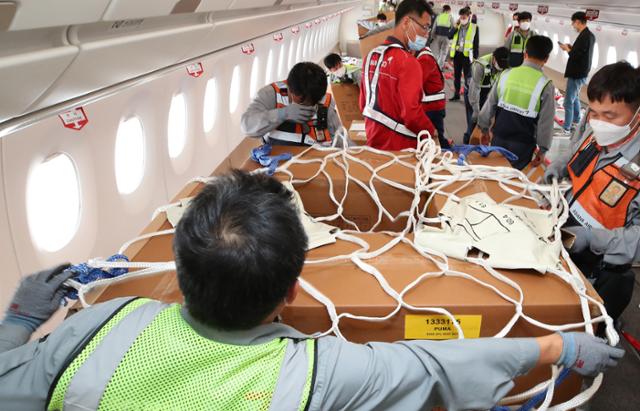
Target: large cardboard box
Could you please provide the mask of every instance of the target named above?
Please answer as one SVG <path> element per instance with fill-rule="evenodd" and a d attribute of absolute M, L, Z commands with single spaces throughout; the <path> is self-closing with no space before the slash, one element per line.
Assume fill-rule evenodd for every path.
<path fill-rule="evenodd" d="M 360 88 L 354 84 L 342 84 L 338 83 L 330 85 L 330 92 L 333 96 L 335 100 L 337 111 L 343 126 L 349 129 L 354 120 L 363 120 L 364 118 L 359 106 L 359 98 Z"/>
<path fill-rule="evenodd" d="M 404 301 L 418 307 L 444 307 L 457 317 L 470 316 L 477 321 L 479 336 L 492 336 L 504 327 L 515 312 L 515 307 L 496 293 L 469 280 L 442 276 L 425 280 L 407 294 Z M 329 263 L 305 265 L 301 276 L 333 301 L 338 313 L 347 312 L 358 315 L 384 316 L 396 308 L 393 299 L 385 294 L 372 276 L 364 272 L 348 259 Z M 500 270 L 504 275 L 518 283 L 524 291 L 524 312 L 537 320 L 551 324 L 582 322 L 582 316 L 578 298 L 568 285 L 556 277 L 548 274 L 542 275 L 531 270 Z M 382 255 L 366 261 L 381 271 L 394 290 L 400 291 L 424 273 L 437 271 L 435 264 L 421 256 L 408 245 L 400 243 Z M 182 302 L 175 273 L 171 272 L 140 279 L 130 279 L 98 291 L 89 301 L 102 301 L 120 296 L 135 295 L 159 299 L 166 302 Z M 341 332 L 353 342 L 403 340 L 407 335 L 410 318 L 407 314 L 422 315 L 427 313 L 409 312 L 403 309 L 390 320 L 382 322 L 366 322 L 344 319 L 340 323 Z M 301 292 L 293 303 L 284 310 L 282 317 L 284 322 L 304 332 L 312 333 L 329 329 L 330 323 L 325 307 L 305 292 Z M 134 261 L 169 261 L 174 259 L 172 248 L 172 235 L 152 238 L 132 245 L 125 253 Z M 323 197 L 327 192 L 326 182 L 318 178 L 298 188 L 307 209 L 314 215 L 328 215 L 334 211 Z M 492 277 L 479 266 L 449 258 L 450 269 L 464 272 L 492 285 L 513 298 L 518 298 L 515 290 Z M 317 259 L 346 254 L 355 250 L 357 245 L 339 240 L 335 243 L 309 251 L 308 258 Z M 514 392 L 522 392 L 549 377 L 549 367 L 542 367 L 517 380 Z M 574 374 L 557 389 L 554 403 L 566 400 L 578 392 L 581 382 Z M 349 212 L 369 214 L 371 205 L 349 185 L 350 202 L 345 205 Z M 539 336 L 549 333 L 520 319 L 508 335 L 514 337 Z M 388 235 L 380 232 L 357 234 L 376 250 L 392 238 Z M 413 174 L 409 169 L 390 168 L 386 176 L 404 184 L 412 184 Z M 159 214 L 145 231 L 150 232 L 171 228 L 164 214 Z M 291 166 L 296 178 L 305 178 L 315 173 L 313 166 Z M 184 188 L 175 199 L 193 196 L 200 188 L 200 184 L 192 184 Z M 487 164 L 504 165 L 505 160 L 500 157 L 475 158 L 469 160 Z M 397 194 L 380 185 L 378 192 L 385 202 Z M 367 153 L 361 159 L 381 165 L 386 159 Z M 364 179 L 369 173 L 350 163 L 352 174 Z M 486 189 L 497 201 L 501 198 L 497 188 L 487 184 L 481 189 Z M 399 196 L 389 204 L 408 209 L 404 203 L 405 199 Z M 290 147 L 277 147 L 276 152 L 287 150 L 295 152 L 303 149 Z M 588 292 L 594 299 L 598 296 L 587 281 Z M 311 150 L 308 156 L 320 158 L 320 153 Z M 223 172 L 231 165 L 232 161 L 215 172 Z M 339 174 L 329 168 L 337 181 L 340 186 Z M 256 168 L 247 162 L 245 168 Z"/>
<path fill-rule="evenodd" d="M 369 30 L 362 26 L 358 24 L 357 26 L 358 28 L 358 36 L 361 37 L 365 35 Z M 395 12 L 384 12 L 384 13 L 387 17 L 387 22 L 393 22 L 395 19 Z M 366 19 L 367 20 L 374 23 L 378 21 L 377 20 L 376 16 Z"/>
<path fill-rule="evenodd" d="M 378 219 L 378 208 L 369 194 L 351 179 L 347 185 L 348 195 L 344 205 L 343 215 L 357 224 L 360 229 L 365 231 L 371 229 Z M 329 196 L 329 180 L 321 174 L 307 183 L 294 185 L 302 199 L 306 210 L 311 216 L 318 217 L 334 214 L 338 209 Z M 413 194 L 393 187 L 375 179 L 373 184 L 385 208 L 394 216 L 409 209 L 413 198 Z M 410 188 L 415 186 L 414 173 L 413 169 L 397 164 L 393 164 L 379 171 L 378 175 Z M 332 180 L 335 198 L 339 200 L 343 197 L 346 184 L 345 171 L 336 163 L 330 160 L 327 165 L 326 170 Z M 328 153 L 302 147 L 273 146 L 273 155 L 288 152 L 297 155 L 307 150 L 302 159 L 308 160 L 324 158 Z M 320 167 L 319 162 L 309 164 L 294 164 L 289 169 L 297 179 L 306 180 L 317 174 Z M 365 151 L 353 155 L 360 161 L 368 164 L 375 168 L 380 167 L 393 160 L 389 157 Z M 372 174 L 367 168 L 356 161 L 347 160 L 350 175 L 368 185 Z M 407 218 L 401 218 L 394 222 L 383 215 L 381 223 L 376 227 L 377 231 L 385 230 L 400 231 L 406 226 Z M 346 229 L 353 229 L 354 227 L 340 220 L 335 220 L 327 223 Z M 242 168 L 248 170 L 256 170 L 260 165 L 248 159 Z M 274 177 L 285 180 L 290 179 L 287 175 L 277 173 Z M 410 155 L 405 160 L 411 163 L 415 161 Z M 395 152 L 395 154 L 408 154 Z"/>
<path fill-rule="evenodd" d="M 387 37 L 393 34 L 393 28 L 367 37 L 360 40 L 360 50 L 363 61 L 366 61 L 367 56 L 372 49 L 380 45 L 385 41 Z"/>

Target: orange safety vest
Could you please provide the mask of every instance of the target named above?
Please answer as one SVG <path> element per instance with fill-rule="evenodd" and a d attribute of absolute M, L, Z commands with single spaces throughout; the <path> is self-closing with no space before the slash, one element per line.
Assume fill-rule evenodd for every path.
<path fill-rule="evenodd" d="M 314 114 L 311 120 L 307 122 L 308 130 L 304 129 L 302 124 L 289 121 L 285 121 L 274 130 L 267 134 L 268 138 L 283 141 L 304 145 L 312 145 L 318 142 L 331 142 L 331 135 L 328 128 L 320 129 L 317 128 L 317 114 Z M 290 104 L 287 85 L 286 81 L 280 81 L 271 84 L 276 93 L 276 108 L 284 108 Z M 329 93 L 318 103 L 328 109 L 330 108 L 331 98 Z"/>
<path fill-rule="evenodd" d="M 601 153 L 595 156 L 579 176 L 575 174 L 571 166 L 579 155 L 583 151 L 591 144 L 596 144 L 592 136 L 585 140 L 569 162 L 567 167 L 572 183 L 573 198 L 570 203 L 570 211 L 573 217 L 582 225 L 589 228 L 604 228 L 610 230 L 626 226 L 630 204 L 640 191 L 640 183 L 639 179 L 631 180 L 621 172 L 621 168 L 630 161 L 621 156 L 600 168 L 595 168 Z"/>

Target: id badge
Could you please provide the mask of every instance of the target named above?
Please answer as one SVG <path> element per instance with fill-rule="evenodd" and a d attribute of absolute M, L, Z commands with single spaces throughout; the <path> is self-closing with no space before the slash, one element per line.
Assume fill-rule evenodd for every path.
<path fill-rule="evenodd" d="M 599 197 L 602 202 L 611 207 L 615 207 L 625 194 L 627 191 L 627 187 L 620 182 L 614 179 L 605 187 Z"/>

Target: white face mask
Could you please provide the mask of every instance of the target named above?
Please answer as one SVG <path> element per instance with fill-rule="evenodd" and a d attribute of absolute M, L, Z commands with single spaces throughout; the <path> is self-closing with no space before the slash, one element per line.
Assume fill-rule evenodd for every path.
<path fill-rule="evenodd" d="M 594 136 L 597 143 L 601 146 L 608 146 L 616 143 L 622 140 L 630 134 L 632 129 L 631 125 L 640 110 L 640 107 L 633 116 L 631 121 L 625 125 L 621 126 L 600 120 L 592 119 L 589 120 L 589 124 L 593 130 Z"/>
<path fill-rule="evenodd" d="M 495 69 L 495 70 L 500 71 L 502 71 L 503 70 L 495 60 L 493 64 L 493 65 Z"/>
<path fill-rule="evenodd" d="M 466 18 L 462 18 L 461 17 L 460 22 L 462 25 L 466 25 L 469 21 L 469 18 L 464 17 Z"/>
<path fill-rule="evenodd" d="M 526 31 L 529 30 L 531 22 L 524 22 L 519 25 L 519 26 L 522 30 Z"/>
<path fill-rule="evenodd" d="M 346 73 L 346 68 L 347 67 L 343 66 L 332 73 L 334 74 L 334 75 L 340 78 L 344 77 L 344 76 Z"/>

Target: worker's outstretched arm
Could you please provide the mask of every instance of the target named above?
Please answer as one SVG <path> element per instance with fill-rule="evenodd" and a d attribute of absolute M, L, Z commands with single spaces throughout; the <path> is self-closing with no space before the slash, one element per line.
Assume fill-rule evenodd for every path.
<path fill-rule="evenodd" d="M 44 270 L 26 277 L 22 280 L 10 303 L 0 327 L 0 353 L 13 349 L 26 343 L 34 331 L 51 317 L 59 308 L 66 291 L 62 284 L 74 274 L 70 271 L 65 271 L 70 264 L 64 264 L 51 269 Z"/>
<path fill-rule="evenodd" d="M 536 131 L 536 142 L 542 153 L 545 154 L 550 148 L 553 137 L 553 133 L 555 114 L 555 90 L 553 83 L 549 82 L 542 92 L 541 99 L 540 109 Z"/>
<path fill-rule="evenodd" d="M 273 130 L 277 127 L 284 121 L 281 115 L 281 109 L 276 109 L 276 93 L 274 89 L 270 84 L 260 89 L 255 97 L 241 117 L 241 126 L 242 132 L 248 136 L 255 137 L 260 137 Z"/>
<path fill-rule="evenodd" d="M 480 113 L 478 119 L 478 126 L 482 132 L 488 132 L 491 122 L 495 115 L 496 109 L 498 102 L 498 94 L 497 90 L 500 79 L 498 79 L 493 85 L 485 103 L 481 108 Z"/>
<path fill-rule="evenodd" d="M 480 111 L 480 105 L 479 105 L 481 90 L 482 81 L 484 76 L 484 68 L 480 63 L 476 63 L 471 65 L 471 78 L 469 84 L 469 90 L 468 97 L 469 103 L 472 108 L 472 118 L 477 121 Z"/>
<path fill-rule="evenodd" d="M 592 375 L 613 364 L 622 354 L 620 350 L 607 346 L 603 341 L 582 333 L 570 333 L 562 335 L 556 334 L 541 338 L 513 339 L 488 339 L 452 340 L 443 342 L 425 341 L 413 341 L 393 343 L 373 343 L 362 345 L 345 342 L 332 337 L 321 339 L 318 343 L 318 369 L 315 388 L 310 409 L 361 409 L 420 410 L 440 406 L 451 410 L 468 409 L 490 409 L 512 389 L 514 378 L 527 372 L 537 365 L 559 364 L 575 368 L 577 363 L 587 375 Z"/>
<path fill-rule="evenodd" d="M 15 411 L 46 410 L 47 397 L 51 385 L 62 368 L 66 366 L 69 357 L 85 343 L 122 305 L 131 300 L 131 297 L 116 299 L 81 310 L 65 321 L 46 338 L 30 342 L 0 354 L 0 408 Z"/>

